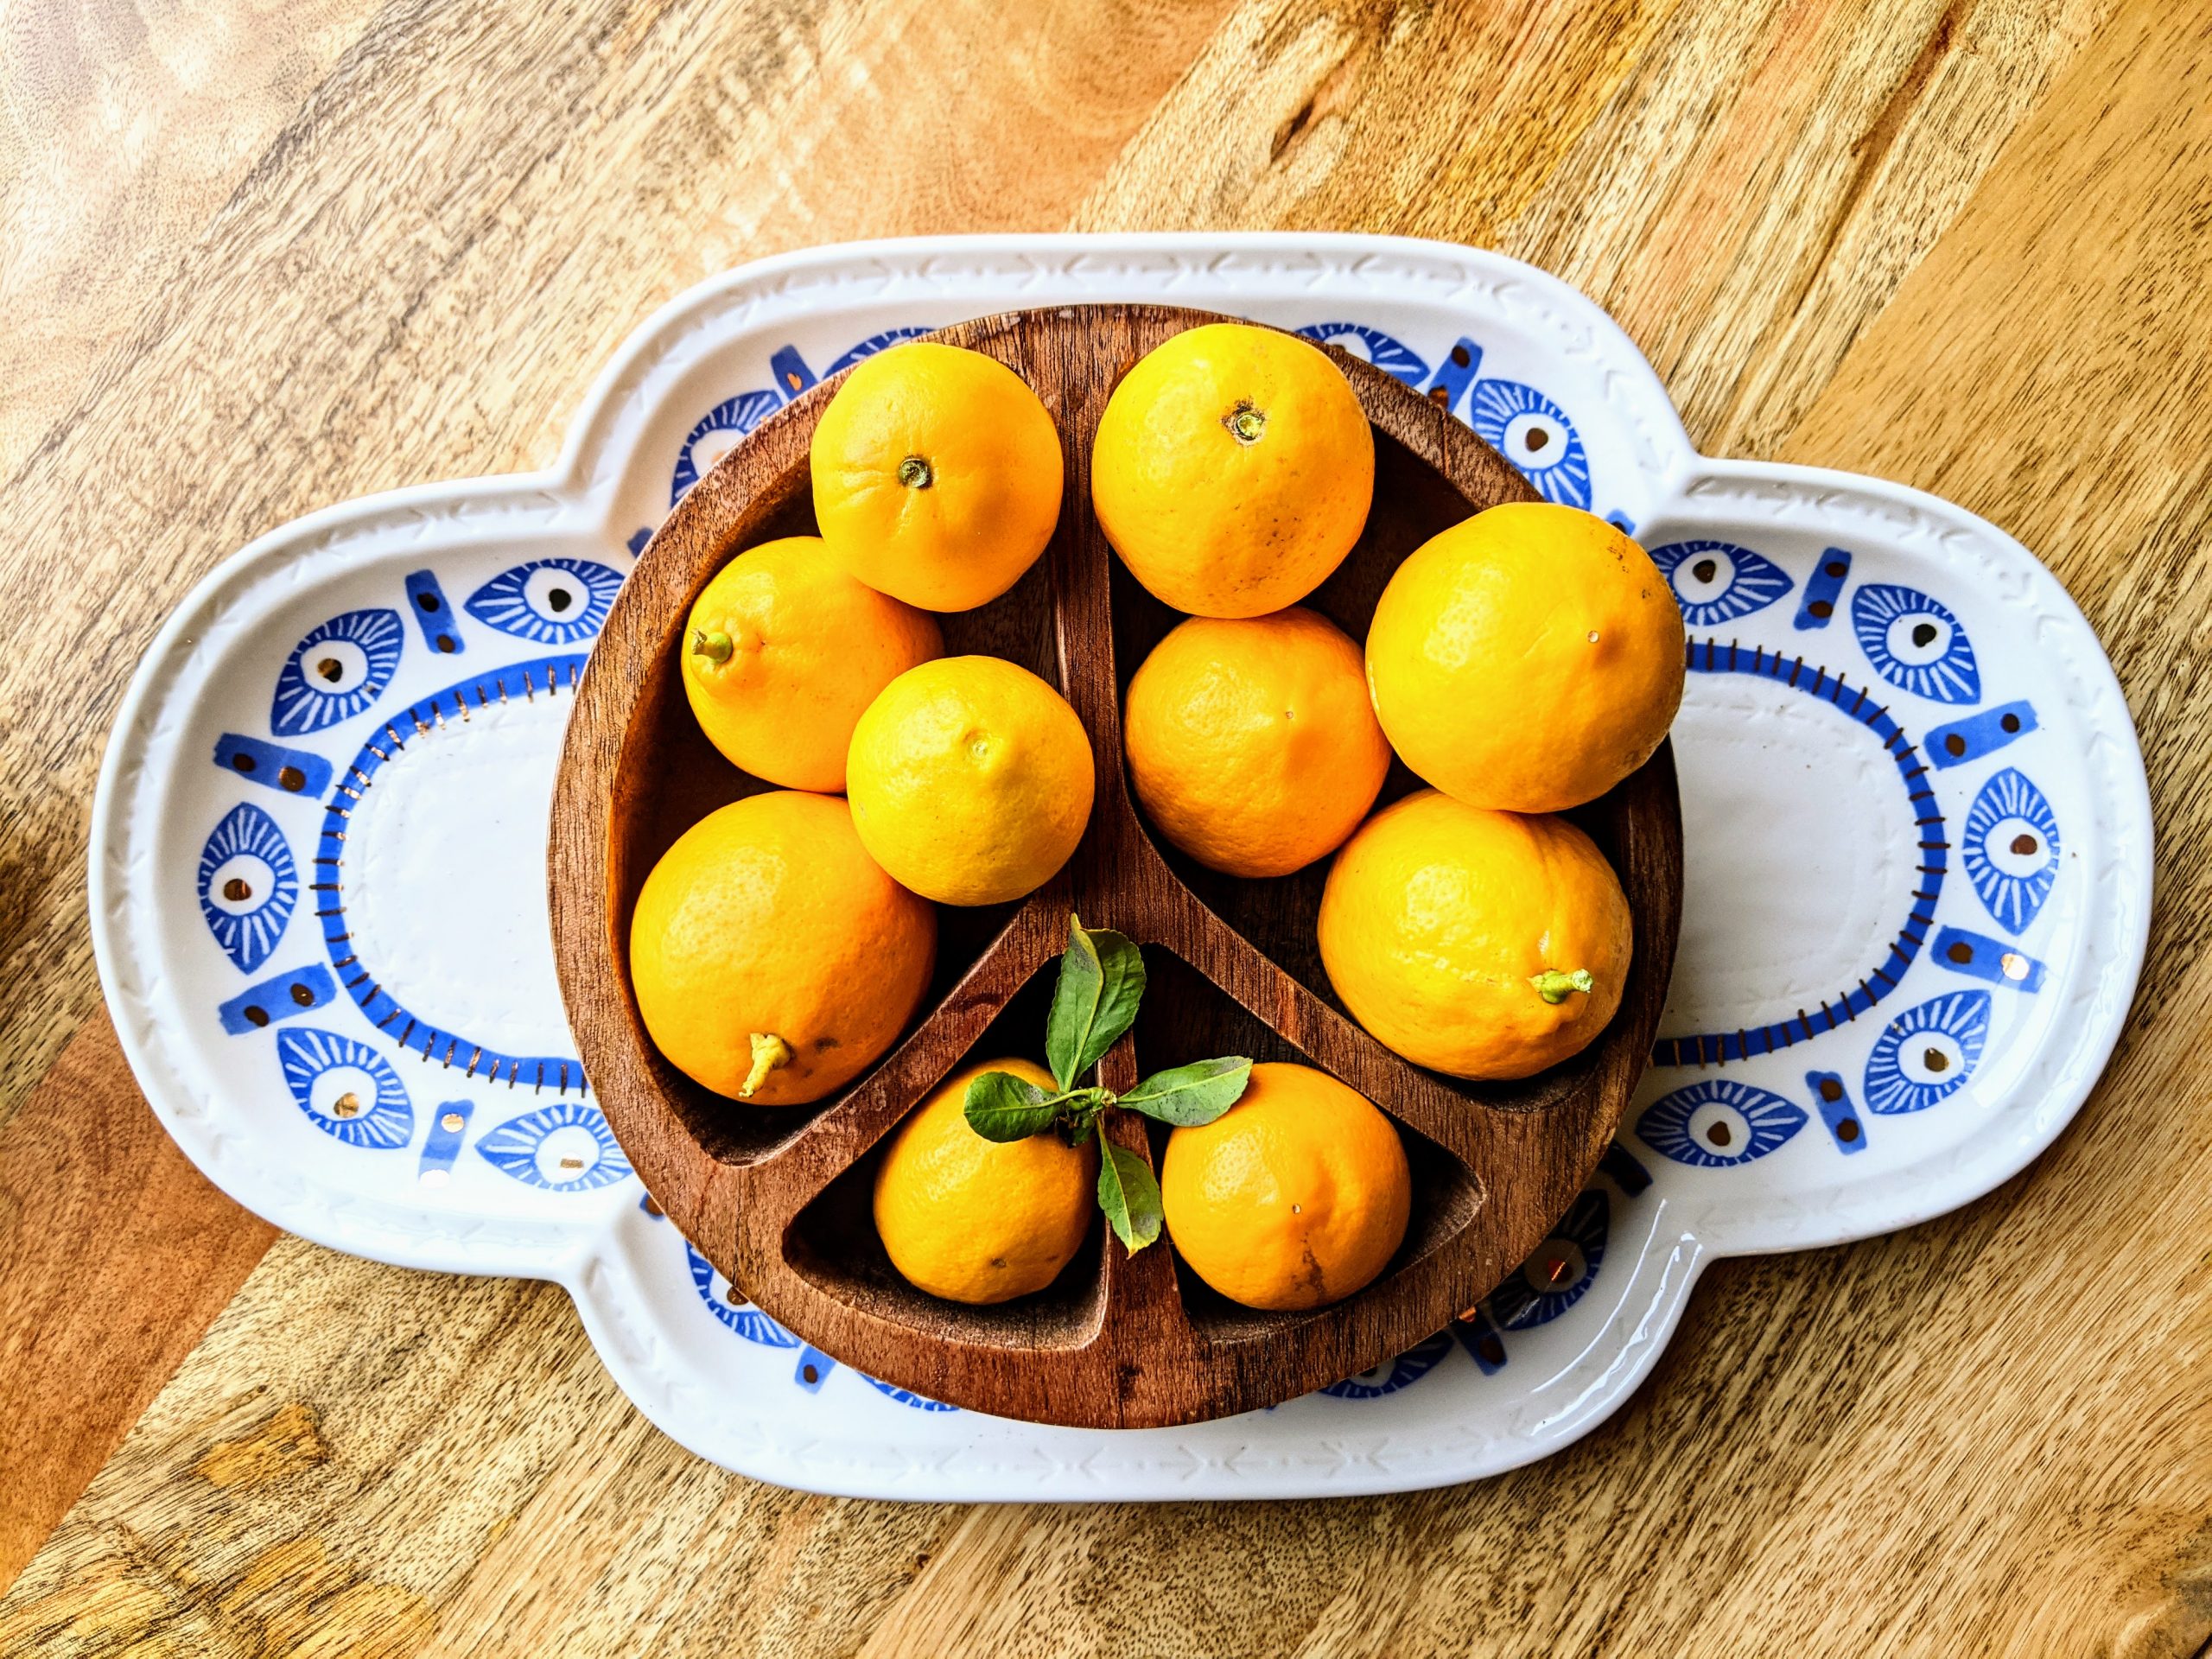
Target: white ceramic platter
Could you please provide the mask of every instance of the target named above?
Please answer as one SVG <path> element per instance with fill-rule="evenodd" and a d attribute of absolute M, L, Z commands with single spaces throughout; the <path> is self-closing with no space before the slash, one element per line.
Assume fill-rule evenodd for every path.
<path fill-rule="evenodd" d="M 569 1291 L 609 1370 L 641 1410 L 698 1454 L 759 1478 L 834 1493 L 933 1499 L 1278 1497 L 1414 1489 L 1497 1472 L 1565 1446 L 1618 1408 L 1656 1360 L 1704 1262 L 1717 1255 L 1827 1244 L 1916 1223 L 1988 1192 L 2047 1146 L 2080 1105 L 2116 1040 L 2143 957 L 2152 868 L 2147 789 L 2128 710 L 2095 639 L 2056 581 L 2002 531 L 1943 501 L 1891 484 L 1805 468 L 1711 461 L 1694 453 L 1655 373 L 1603 312 L 1555 279 L 1498 256 L 1414 240 L 1258 236 L 976 238 L 855 245 L 766 260 L 697 287 L 647 321 L 601 378 L 550 472 L 409 489 L 321 512 L 262 537 L 200 583 L 149 649 L 120 712 L 94 807 L 92 922 L 107 1000 L 139 1082 L 179 1144 L 226 1192 L 272 1222 L 334 1247 L 409 1267 L 555 1279 Z M 1240 314 L 1336 340 L 1448 403 L 1553 498 L 1616 518 L 1654 551 L 1681 601 L 1692 674 L 1677 735 L 1688 859 L 1681 950 L 1656 1063 L 1599 1176 L 1533 1261 L 1477 1313 L 1375 1372 L 1264 1413 L 1175 1431 L 1076 1432 L 976 1416 L 871 1383 L 742 1305 L 643 1199 L 575 1060 L 551 970 L 543 888 L 547 804 L 571 683 L 632 556 L 679 493 L 744 433 L 814 379 L 900 336 L 1011 307 L 1149 299 Z"/>

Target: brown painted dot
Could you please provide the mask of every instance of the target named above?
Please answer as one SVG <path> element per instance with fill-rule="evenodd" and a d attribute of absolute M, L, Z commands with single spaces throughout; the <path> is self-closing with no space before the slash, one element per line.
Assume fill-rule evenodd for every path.
<path fill-rule="evenodd" d="M 1550 442 L 1550 435 L 1545 429 L 1539 426 L 1530 428 L 1524 439 L 1525 445 L 1532 453 L 1541 449 Z"/>
<path fill-rule="evenodd" d="M 440 1121 L 442 1128 L 449 1133 L 458 1132 L 464 1125 L 465 1120 L 461 1113 L 449 1111 L 442 1115 Z"/>
<path fill-rule="evenodd" d="M 724 1294 L 726 1301 L 734 1306 L 742 1306 L 743 1299 L 736 1285 L 733 1283 L 728 1286 Z"/>
<path fill-rule="evenodd" d="M 222 889 L 222 896 L 227 900 L 233 903 L 244 902 L 252 896 L 251 889 L 248 883 L 240 878 L 233 877 L 226 882 Z"/>
<path fill-rule="evenodd" d="M 1732 1136 L 1727 1124 L 1723 1122 L 1717 1122 L 1709 1126 L 1707 1132 L 1707 1139 L 1716 1147 L 1726 1147 L 1731 1143 Z"/>
<path fill-rule="evenodd" d="M 289 994 L 296 1005 L 302 1007 L 312 1007 L 315 1001 L 315 994 L 310 987 L 303 983 L 296 982 L 289 987 Z"/>
<path fill-rule="evenodd" d="M 436 649 L 442 653 L 451 654 L 456 648 L 456 642 L 448 634 L 440 634 L 435 640 Z"/>
<path fill-rule="evenodd" d="M 1846 1118 L 1840 1121 L 1836 1127 L 1836 1133 L 1838 1139 L 1847 1144 L 1857 1141 L 1860 1133 L 1859 1125 L 1854 1119 Z"/>
<path fill-rule="evenodd" d="M 2039 850 L 2039 844 L 2035 836 L 2028 833 L 2023 833 L 2015 836 L 2011 843 L 2011 851 L 2016 855 L 2031 855 Z"/>
<path fill-rule="evenodd" d="M 439 607 L 437 594 L 426 591 L 417 594 L 417 602 L 420 608 L 426 613 L 435 613 Z"/>
<path fill-rule="evenodd" d="M 1427 395 L 1431 401 L 1441 407 L 1448 407 L 1451 401 L 1451 391 L 1449 388 L 1442 385 L 1437 385 L 1429 389 Z"/>
<path fill-rule="evenodd" d="M 251 774 L 256 769 L 257 762 L 252 755 L 244 753 L 238 753 L 232 755 L 232 763 L 235 770 L 243 774 Z"/>
<path fill-rule="evenodd" d="M 1948 1057 L 1942 1051 L 1931 1046 L 1923 1050 L 1923 1061 L 1924 1068 L 1932 1073 L 1941 1073 L 1948 1070 L 1949 1063 Z"/>
<path fill-rule="evenodd" d="M 1699 559 L 1692 567 L 1693 578 L 1700 582 L 1708 582 L 1714 580 L 1718 573 L 1717 562 L 1710 557 Z"/>
<path fill-rule="evenodd" d="M 573 595 L 566 588 L 556 587 L 548 592 L 548 604 L 556 613 L 564 612 L 573 601 Z"/>
<path fill-rule="evenodd" d="M 281 786 L 289 791 L 296 792 L 304 788 L 305 776 L 297 767 L 287 766 L 281 768 L 278 774 L 278 780 Z"/>
<path fill-rule="evenodd" d="M 665 1217 L 665 1211 L 652 1197 L 647 1196 L 644 1201 L 644 1208 L 649 1215 L 658 1217 Z"/>
<path fill-rule="evenodd" d="M 333 1105 L 333 1115 L 341 1118 L 349 1118 L 359 1114 L 361 1109 L 361 1103 L 357 1094 L 349 1091 L 338 1097 Z"/>
<path fill-rule="evenodd" d="M 256 1005 L 248 1005 L 243 1011 L 245 1018 L 256 1027 L 265 1027 L 270 1022 L 270 1017 L 266 1011 Z"/>
<path fill-rule="evenodd" d="M 580 1157 L 573 1155 L 566 1155 L 558 1160 L 558 1166 L 564 1171 L 581 1172 L 585 1166 L 584 1160 Z"/>
<path fill-rule="evenodd" d="M 1486 1334 L 1478 1340 L 1478 1351 L 1484 1361 L 1493 1366 L 1503 1365 L 1506 1357 L 1502 1344 L 1495 1336 Z"/>
<path fill-rule="evenodd" d="M 1848 565 L 1841 561 L 1830 561 L 1824 565 L 1823 573 L 1831 579 L 1840 580 L 1847 574 Z"/>
<path fill-rule="evenodd" d="M 1947 753 L 1954 757 L 1964 757 L 1968 747 L 1965 737 L 1956 733 L 1946 734 L 1943 742 L 1943 746 Z"/>
<path fill-rule="evenodd" d="M 1843 1095 L 1842 1085 L 1838 1079 L 1831 1077 L 1823 1078 L 1819 1084 L 1819 1092 L 1822 1100 L 1831 1103 L 1840 1101 Z"/>
<path fill-rule="evenodd" d="M 2001 716 L 1999 722 L 2001 728 L 2008 734 L 2017 734 L 2020 729 L 2020 721 L 2018 716 L 2015 714 L 2008 712 Z"/>
<path fill-rule="evenodd" d="M 319 677 L 329 683 L 335 683 L 343 678 L 345 671 L 343 664 L 334 657 L 327 657 L 315 663 L 315 671 Z"/>
<path fill-rule="evenodd" d="M 1974 957 L 1973 946 L 1961 941 L 1954 943 L 1946 952 L 1948 958 L 1954 963 L 1963 964 L 1971 963 Z"/>
<path fill-rule="evenodd" d="M 1465 344 L 1457 344 L 1451 350 L 1450 356 L 1454 365 L 1464 368 L 1469 366 L 1471 360 L 1469 351 Z"/>
<path fill-rule="evenodd" d="M 802 1375 L 805 1382 L 810 1385 L 817 1384 L 820 1379 L 820 1374 L 817 1366 L 810 1363 L 802 1367 Z"/>
<path fill-rule="evenodd" d="M 1934 643 L 1938 636 L 1938 630 L 1933 623 L 1923 622 L 1913 626 L 1910 636 L 1913 645 L 1923 648 Z"/>
<path fill-rule="evenodd" d="M 1826 600 L 1816 600 L 1809 602 L 1807 607 L 1808 613 L 1818 619 L 1826 620 L 1832 616 L 1834 608 L 1832 603 Z"/>
<path fill-rule="evenodd" d="M 795 372 L 786 371 L 785 378 L 791 390 L 796 391 L 803 388 L 802 378 Z"/>

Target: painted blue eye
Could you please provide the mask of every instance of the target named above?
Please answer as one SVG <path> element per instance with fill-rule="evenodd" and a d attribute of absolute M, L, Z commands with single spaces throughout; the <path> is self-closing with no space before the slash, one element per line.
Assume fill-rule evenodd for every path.
<path fill-rule="evenodd" d="M 251 804 L 242 804 L 220 820 L 203 847 L 197 871 L 197 891 L 203 915 L 219 947 L 241 971 L 251 973 L 266 960 L 280 939 L 296 906 L 298 891 L 295 862 L 282 834 L 268 814 Z"/>
<path fill-rule="evenodd" d="M 1707 1079 L 1672 1092 L 1646 1108 L 1637 1126 L 1637 1134 L 1651 1149 L 1678 1162 L 1698 1167 L 1730 1167 L 1764 1158 L 1788 1141 L 1808 1122 L 1807 1113 L 1784 1097 L 1752 1086 L 1720 1079 Z"/>
<path fill-rule="evenodd" d="M 1392 335 L 1368 326 L 1348 321 L 1332 321 L 1308 326 L 1294 331 L 1300 336 L 1319 343 L 1334 345 L 1363 359 L 1409 385 L 1419 386 L 1428 374 L 1428 365 L 1420 356 Z"/>
<path fill-rule="evenodd" d="M 2012 933 L 2019 934 L 2035 919 L 2055 883 L 2060 845 L 2059 826 L 2050 805 L 2031 780 L 2017 769 L 2009 768 L 1994 774 L 1979 792 L 1964 820 L 1962 858 L 1972 885 L 1995 920 Z"/>
<path fill-rule="evenodd" d="M 1953 1094 L 1967 1081 L 1984 1049 L 1990 1020 L 1991 999 L 1987 991 L 1970 990 L 1944 995 L 1898 1014 L 1879 1036 L 1866 1065 L 1862 1090 L 1867 1109 L 1878 1114 L 1897 1115 L 1924 1110 Z"/>
<path fill-rule="evenodd" d="M 1594 1187 L 1580 1194 L 1545 1242 L 1488 1298 L 1491 1313 L 1503 1329 L 1528 1329 L 1557 1319 L 1587 1293 L 1603 1261 L 1609 1229 L 1610 1206 L 1606 1193 Z"/>
<path fill-rule="evenodd" d="M 1356 1376 L 1319 1389 L 1321 1394 L 1338 1399 L 1366 1400 L 1387 1396 L 1411 1385 L 1429 1373 L 1451 1349 L 1452 1338 L 1448 1330 L 1431 1336 L 1394 1358 Z"/>
<path fill-rule="evenodd" d="M 1586 449 L 1573 425 L 1562 410 L 1535 388 L 1510 380 L 1489 379 L 1478 382 L 1473 391 L 1468 420 L 1478 434 L 1518 469 L 1548 501 L 1587 510 L 1592 501 L 1591 476 Z"/>
<path fill-rule="evenodd" d="M 488 1133 L 477 1144 L 479 1154 L 504 1173 L 532 1187 L 555 1191 L 597 1189 L 625 1179 L 633 1173 L 601 1113 L 595 1108 L 575 1102 L 560 1102 L 508 1121 Z"/>
<path fill-rule="evenodd" d="M 348 612 L 328 620 L 308 632 L 293 650 L 280 671 L 272 702 L 271 728 L 277 736 L 297 736 L 320 730 L 362 713 L 383 693 L 398 664 L 404 643 L 404 627 L 396 610 L 374 608 Z"/>
<path fill-rule="evenodd" d="M 623 579 L 610 568 L 590 561 L 558 557 L 534 561 L 504 570 L 474 590 L 463 607 L 478 620 L 503 632 L 541 644 L 563 645 L 595 635 L 603 626 Z"/>
<path fill-rule="evenodd" d="M 863 340 L 833 361 L 827 373 L 833 375 L 862 360 L 903 341 L 931 332 L 928 326 L 906 326 L 880 332 Z"/>
<path fill-rule="evenodd" d="M 1761 610 L 1787 594 L 1794 585 L 1790 577 L 1767 558 L 1747 548 L 1720 541 L 1700 539 L 1673 543 L 1651 549 L 1649 556 L 1668 579 L 1688 626 L 1700 628 L 1713 626 Z"/>
<path fill-rule="evenodd" d="M 684 1245 L 689 1274 L 702 1301 L 719 1322 L 747 1340 L 773 1348 L 796 1348 L 801 1345 L 797 1337 L 749 1302 L 687 1241 Z"/>
<path fill-rule="evenodd" d="M 685 435 L 671 477 L 671 504 L 677 503 L 742 438 L 782 405 L 782 399 L 772 391 L 757 391 L 742 393 L 717 404 Z"/>
<path fill-rule="evenodd" d="M 364 1045 L 334 1033 L 308 1027 L 286 1027 L 278 1032 L 277 1052 L 284 1079 L 297 1105 L 318 1128 L 350 1146 L 385 1150 L 405 1146 L 412 1137 L 412 1103 L 391 1065 Z"/>
<path fill-rule="evenodd" d="M 1853 627 L 1863 651 L 1878 673 L 1892 684 L 1934 702 L 1949 704 L 1972 703 L 1981 696 L 1977 661 L 1968 637 L 1954 615 L 1938 601 L 1917 590 L 1895 584 L 1869 584 L 1856 589 L 1852 602 Z"/>

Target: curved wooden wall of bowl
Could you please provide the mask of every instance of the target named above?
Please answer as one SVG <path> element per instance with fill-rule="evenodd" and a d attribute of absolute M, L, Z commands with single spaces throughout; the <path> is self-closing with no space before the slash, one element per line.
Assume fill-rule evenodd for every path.
<path fill-rule="evenodd" d="M 1067 465 L 1064 513 L 1048 551 L 1012 593 L 978 611 L 944 618 L 950 652 L 990 652 L 1024 664 L 1060 686 L 1089 728 L 1098 768 L 1094 819 L 1070 866 L 1026 901 L 983 912 L 941 907 L 939 976 L 914 1026 L 843 1096 L 807 1109 L 757 1109 L 709 1094 L 663 1061 L 640 1026 L 626 970 L 628 916 L 641 881 L 675 836 L 718 804 L 768 786 L 732 768 L 698 733 L 677 678 L 677 643 L 694 597 L 729 556 L 773 535 L 812 532 L 807 442 L 836 381 L 813 388 L 739 444 L 672 512 L 621 591 L 583 677 L 556 785 L 550 882 L 560 979 L 585 1066 L 611 1125 L 655 1200 L 710 1261 L 767 1313 L 842 1363 L 938 1400 L 997 1414 L 1091 1427 L 1170 1426 L 1263 1407 L 1370 1368 L 1433 1333 L 1487 1294 L 1535 1248 L 1580 1189 L 1611 1137 L 1648 1056 L 1674 956 L 1681 882 L 1680 821 L 1669 752 L 1577 816 L 1621 874 L 1636 917 L 1635 963 L 1618 1018 L 1582 1056 L 1525 1083 L 1467 1084 L 1414 1066 L 1369 1038 L 1331 997 L 1313 934 L 1325 865 L 1276 881 L 1234 881 L 1196 867 L 1149 833 L 1124 781 L 1118 708 L 1129 674 L 1177 618 L 1130 580 L 1089 510 L 1089 454 L 1096 422 L 1118 378 L 1149 348 L 1211 315 L 1167 308 L 1114 305 L 1014 313 L 951 327 L 937 337 L 1001 358 L 1034 387 L 1060 426 Z M 889 1268 L 868 1215 L 875 1148 L 906 1112 L 964 1059 L 1041 1053 L 1042 1013 L 1071 910 L 1145 944 L 1153 982 L 1138 1027 L 1103 1063 L 1107 1085 L 1209 1053 L 1300 1059 L 1332 1071 L 1398 1120 L 1415 1169 L 1414 1214 L 1404 1248 L 1376 1283 L 1339 1305 L 1303 1314 L 1262 1314 L 1226 1303 L 1180 1267 L 1167 1240 L 1131 1258 L 1095 1220 L 1090 1244 L 1047 1291 L 996 1308 L 963 1308 L 915 1292 Z M 1363 361 L 1336 353 L 1377 433 L 1377 491 L 1363 542 L 1309 603 L 1359 639 L 1390 570 L 1414 546 L 1473 510 L 1533 496 L 1520 475 L 1445 410 Z M 1157 1158 L 1160 1144 L 1141 1118 L 1114 1113 L 1113 1140 Z M 1386 799 L 1415 785 L 1395 768 Z"/>

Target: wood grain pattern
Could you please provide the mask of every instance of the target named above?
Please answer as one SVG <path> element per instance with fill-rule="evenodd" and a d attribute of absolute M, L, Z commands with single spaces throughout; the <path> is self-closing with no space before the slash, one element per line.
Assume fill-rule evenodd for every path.
<path fill-rule="evenodd" d="M 737 445 L 670 515 L 616 598 L 576 697 L 554 800 L 550 883 L 555 949 L 572 1028 L 607 1120 L 665 1213 L 746 1295 L 804 1339 L 868 1375 L 965 1408 L 1058 1424 L 1120 1428 L 1190 1423 L 1268 1407 L 1390 1360 L 1475 1305 L 1540 1243 L 1593 1171 L 1646 1065 L 1671 973 L 1681 901 L 1681 846 L 1671 749 L 1578 815 L 1620 874 L 1635 921 L 1634 956 L 1618 1014 L 1588 1049 L 1531 1079 L 1464 1084 L 1402 1061 L 1348 1019 L 1314 964 L 1319 872 L 1269 881 L 1204 882 L 1214 909 L 1141 823 L 1124 775 L 1120 708 L 1128 676 L 1175 617 L 1125 575 L 1090 508 L 1090 452 L 1110 394 L 1144 354 L 1214 314 L 1122 304 L 1020 311 L 956 325 L 933 337 L 1002 360 L 1039 394 L 1060 433 L 1067 480 L 1058 527 L 1029 575 L 993 604 L 944 619 L 949 652 L 1052 642 L 1043 664 L 1089 732 L 1097 785 L 1088 830 L 1065 868 L 1018 906 L 947 912 L 937 980 L 917 1027 L 848 1091 L 811 1112 L 749 1108 L 695 1085 L 658 1054 L 628 978 L 629 918 L 649 874 L 672 842 L 714 807 L 766 785 L 720 760 L 704 741 L 677 677 L 686 620 L 704 587 L 738 553 L 779 536 L 810 532 L 808 444 L 841 380 L 816 386 Z M 995 1308 L 964 1308 L 918 1293 L 889 1266 L 861 1206 L 874 1147 L 963 1058 L 1034 1041 L 1007 1035 L 1017 998 L 1065 949 L 1071 915 L 1113 929 L 1191 969 L 1175 995 L 1196 1018 L 1141 1026 L 1103 1059 L 1107 1087 L 1217 1053 L 1292 1057 L 1332 1071 L 1396 1119 L 1414 1152 L 1413 1215 L 1404 1244 L 1376 1282 L 1332 1307 L 1262 1315 L 1205 1294 L 1167 1248 L 1137 1256 L 1099 1238 L 1046 1291 Z M 1536 493 L 1460 421 L 1386 372 L 1335 353 L 1376 435 L 1375 499 L 1358 543 L 1308 602 L 1359 639 L 1400 561 L 1471 512 Z M 1153 1161 L 1142 1122 L 1119 1112 L 1105 1126 L 1117 1143 Z"/>
<path fill-rule="evenodd" d="M 2168 0 L 1761 0 L 1586 6 L 1245 0 L 1223 6 L 670 3 L 452 8 L 216 1 L 188 11 L 17 0 L 0 10 L 0 1114 L 16 1107 L 95 1000 L 79 920 L 83 812 L 100 739 L 133 655 L 187 584 L 227 550 L 299 511 L 365 488 L 544 462 L 606 351 L 656 302 L 731 260 L 839 233 L 1189 225 L 1421 231 L 1490 244 L 1557 270 L 1611 308 L 1655 361 L 1705 449 L 1872 468 L 1945 492 L 2022 536 L 2063 575 L 2107 642 L 2142 728 L 2161 839 L 2147 987 L 2109 1073 L 2066 1137 L 2031 1169 L 1974 1207 L 1892 1238 L 1711 1271 L 1652 1382 L 1605 1428 L 1558 1459 L 1461 1490 L 1330 1504 L 973 1510 L 833 1502 L 767 1490 L 703 1467 L 661 1440 L 614 1393 L 556 1291 L 390 1271 L 281 1240 L 0 1605 L 0 1651 L 37 1654 L 501 1653 L 1424 1653 L 2196 1655 L 2212 1636 L 2212 1135 L 2201 1062 L 2212 920 L 2212 769 L 2201 696 L 2212 512 L 2196 415 L 2212 386 L 2212 336 L 2201 327 L 2212 186 L 2212 16 Z M 259 1484 L 215 1487 L 199 1466 L 289 1405 L 312 1412 L 323 1452 Z M 103 1358 L 163 1376 L 165 1358 L 114 1338 Z M 303 1445 L 296 1413 L 265 1439 Z"/>

